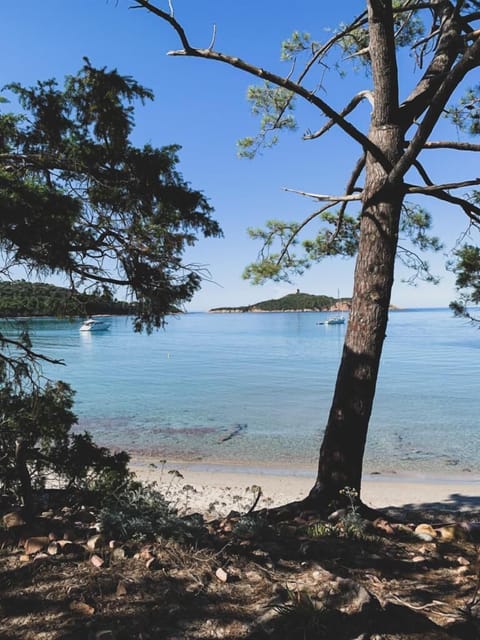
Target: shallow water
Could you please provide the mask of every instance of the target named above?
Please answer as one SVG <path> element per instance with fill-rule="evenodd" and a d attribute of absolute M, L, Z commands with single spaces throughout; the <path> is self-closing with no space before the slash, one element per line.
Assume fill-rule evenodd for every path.
<path fill-rule="evenodd" d="M 287 465 L 314 466 L 330 404 L 346 326 L 317 324 L 326 316 L 320 313 L 218 314 L 191 313 L 169 321 L 167 329 L 149 336 L 134 334 L 128 318 L 114 318 L 110 331 L 103 333 L 79 333 L 80 322 L 43 319 L 30 322 L 35 350 L 64 359 L 67 367 L 45 367 L 45 373 L 70 383 L 76 391 L 76 411 L 81 429 L 87 428 L 99 443 L 162 459 L 186 459 L 202 463 L 215 462 L 254 467 L 266 462 L 277 469 Z M 393 311 L 389 324 L 366 452 L 366 470 L 387 473 L 392 471 L 450 473 L 480 470 L 480 444 L 478 419 L 480 407 L 478 378 L 480 337 L 477 329 L 453 316 L 449 310 Z"/>

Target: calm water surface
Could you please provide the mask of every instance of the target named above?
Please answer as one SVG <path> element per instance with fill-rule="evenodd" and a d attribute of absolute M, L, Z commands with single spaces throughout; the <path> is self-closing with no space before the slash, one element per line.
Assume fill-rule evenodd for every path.
<path fill-rule="evenodd" d="M 63 359 L 67 366 L 44 369 L 48 375 L 68 381 L 76 391 L 76 411 L 81 429 L 87 428 L 99 443 L 166 460 L 185 459 L 204 463 L 219 462 L 254 467 L 266 461 L 279 469 L 289 464 L 311 467 L 316 459 L 331 400 L 346 327 L 318 325 L 325 314 L 307 313 L 239 314 L 224 315 L 192 313 L 170 321 L 166 330 L 149 336 L 134 334 L 128 318 L 115 318 L 108 333 L 79 333 L 80 323 L 47 319 L 30 322 L 35 350 Z M 453 318 L 450 310 L 416 310 L 391 313 L 366 453 L 366 472 L 415 471 L 447 472 L 480 471 L 479 378 L 480 333 L 463 320 Z"/>

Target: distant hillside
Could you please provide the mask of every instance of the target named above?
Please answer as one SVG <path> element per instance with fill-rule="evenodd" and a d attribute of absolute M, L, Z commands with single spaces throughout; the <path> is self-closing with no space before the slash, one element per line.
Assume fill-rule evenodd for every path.
<path fill-rule="evenodd" d="M 209 309 L 213 313 L 231 313 L 254 312 L 269 312 L 314 311 L 347 310 L 350 308 L 350 299 L 344 298 L 338 300 L 330 296 L 309 294 L 298 291 L 296 293 L 290 294 L 278 299 L 272 299 L 256 303 L 252 305 L 239 307 L 221 307 Z"/>
<path fill-rule="evenodd" d="M 134 306 L 126 302 L 121 302 L 113 299 L 107 295 L 73 294 L 69 289 L 43 283 L 32 283 L 23 281 L 8 281 L 0 282 L 0 317 L 39 316 L 67 316 L 101 314 L 129 314 L 134 312 Z"/>

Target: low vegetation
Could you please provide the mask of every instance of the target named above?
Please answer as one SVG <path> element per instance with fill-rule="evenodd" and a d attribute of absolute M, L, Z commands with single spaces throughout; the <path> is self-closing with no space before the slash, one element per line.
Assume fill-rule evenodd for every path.
<path fill-rule="evenodd" d="M 164 486 L 142 485 L 130 476 L 120 488 L 91 494 L 47 490 L 37 491 L 39 510 L 28 524 L 14 505 L 3 498 L 0 563 L 0 636 L 8 640 L 76 640 L 93 639 L 134 640 L 173 639 L 291 640 L 348 639 L 381 640 L 477 640 L 480 626 L 478 526 L 459 513 L 432 511 L 426 504 L 417 512 L 404 513 L 389 511 L 384 518 L 367 521 L 360 517 L 355 493 L 345 488 L 351 507 L 333 513 L 321 524 L 313 512 L 302 512 L 293 521 L 288 510 L 232 511 L 227 517 L 192 515 L 194 501 L 178 510 L 171 481 Z M 397 523 L 400 515 L 407 519 L 403 524 Z"/>
<path fill-rule="evenodd" d="M 33 283 L 22 280 L 20 281 L 6 281 L 0 282 L 0 317 L 15 317 L 26 316 L 30 317 L 47 316 L 61 317 L 90 315 L 95 314 L 135 314 L 135 305 L 114 299 L 108 291 L 104 291 L 88 294 L 73 293 L 70 289 L 43 283 Z"/>

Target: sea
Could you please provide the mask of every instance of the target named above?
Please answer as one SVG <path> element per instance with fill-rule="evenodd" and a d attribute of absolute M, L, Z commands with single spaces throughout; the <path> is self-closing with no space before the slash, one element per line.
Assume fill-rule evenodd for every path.
<path fill-rule="evenodd" d="M 245 471 L 269 468 L 275 473 L 308 473 L 314 470 L 331 401 L 347 325 L 323 325 L 327 314 L 312 312 L 286 313 L 243 313 L 233 314 L 191 313 L 169 318 L 166 328 L 150 335 L 134 333 L 130 317 L 114 317 L 109 331 L 96 333 L 80 332 L 81 320 L 36 319 L 28 321 L 34 350 L 64 361 L 64 365 L 43 365 L 43 375 L 68 382 L 75 391 L 75 412 L 78 418 L 77 431 L 89 430 L 97 443 L 158 464 L 185 460 L 201 468 L 241 469 Z M 365 454 L 365 472 L 373 474 L 424 472 L 443 476 L 480 472 L 480 330 L 471 323 L 454 317 L 449 309 L 412 309 L 391 311 Z"/>

